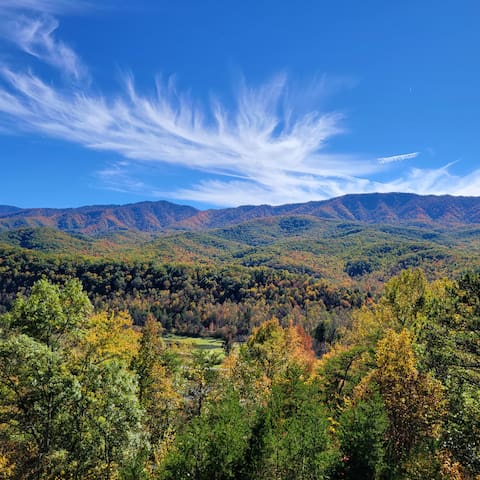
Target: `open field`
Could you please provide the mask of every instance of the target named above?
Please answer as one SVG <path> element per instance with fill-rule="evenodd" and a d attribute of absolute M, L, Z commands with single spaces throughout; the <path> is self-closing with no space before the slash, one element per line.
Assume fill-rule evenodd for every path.
<path fill-rule="evenodd" d="M 222 345 L 222 340 L 217 338 L 209 337 L 197 337 L 183 336 L 171 334 L 168 334 L 163 337 L 165 341 L 169 344 L 177 344 L 180 346 L 190 346 L 197 349 L 208 351 L 211 353 L 215 353 L 219 355 L 223 358 L 224 352 Z"/>

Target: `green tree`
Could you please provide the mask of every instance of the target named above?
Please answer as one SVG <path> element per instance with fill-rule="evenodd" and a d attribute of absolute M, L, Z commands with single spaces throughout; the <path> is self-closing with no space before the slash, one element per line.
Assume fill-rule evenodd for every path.
<path fill-rule="evenodd" d="M 194 417 L 200 415 L 209 396 L 214 390 L 217 385 L 219 377 L 219 372 L 217 368 L 221 361 L 217 354 L 198 349 L 194 349 L 191 353 L 188 363 L 185 366 L 185 377 L 187 381 L 185 386 L 186 408 L 187 417 Z"/>
<path fill-rule="evenodd" d="M 137 386 L 135 377 L 121 360 L 113 359 L 96 365 L 92 364 L 78 378 L 81 384 L 81 396 L 68 412 L 69 421 L 65 423 L 66 431 L 64 441 L 69 447 L 68 465 L 66 469 L 74 479 L 92 478 L 105 479 L 115 478 L 118 470 L 132 456 L 142 448 L 141 427 L 141 412 L 136 394 Z"/>
<path fill-rule="evenodd" d="M 140 410 L 136 395 L 136 380 L 134 374 L 128 370 L 125 353 L 118 350 L 118 346 L 125 335 L 124 329 L 110 331 L 112 342 L 117 344 L 116 351 L 103 337 L 95 319 L 111 318 L 107 316 L 90 317 L 91 305 L 77 282 L 70 282 L 62 289 L 43 280 L 33 286 L 30 297 L 19 297 L 11 312 L 3 317 L 0 322 L 3 337 L 0 341 L 0 410 L 1 420 L 0 437 L 9 448 L 7 457 L 15 462 L 12 478 L 65 479 L 112 478 L 125 458 L 127 452 L 136 446 L 135 432 L 139 429 Z"/>
<path fill-rule="evenodd" d="M 480 315 L 480 273 L 469 272 L 465 274 L 456 282 L 445 280 L 434 282 L 431 286 L 425 321 L 418 337 L 421 347 L 422 361 L 425 369 L 429 370 L 445 385 L 446 409 L 446 416 L 442 440 L 445 447 L 445 454 L 459 464 L 471 476 L 480 472 Z"/>
<path fill-rule="evenodd" d="M 5 317 L 3 321 L 9 324 L 10 328 L 29 336 L 49 346 L 58 347 L 58 343 L 66 336 L 70 336 L 82 329 L 87 318 L 92 311 L 91 303 L 78 280 L 69 280 L 62 289 L 57 285 L 52 284 L 43 278 L 35 283 L 30 294 L 27 298 L 19 296 L 13 306 L 12 310 Z"/>
<path fill-rule="evenodd" d="M 80 396 L 80 386 L 77 380 L 66 367 L 64 360 L 58 352 L 28 336 L 21 334 L 11 336 L 0 342 L 0 380 L 2 389 L 1 410 L 2 434 L 3 440 L 11 445 L 10 458 L 15 458 L 15 474 L 11 478 L 53 478 L 61 472 L 68 452 L 65 442 L 65 430 L 69 425 L 71 409 Z"/>
<path fill-rule="evenodd" d="M 249 452 L 247 478 L 257 479 L 308 480 L 329 478 L 334 464 L 338 458 L 339 453 L 331 440 L 330 425 L 325 407 L 321 404 L 317 384 L 304 381 L 302 369 L 296 365 L 290 365 L 282 379 L 278 379 L 272 387 L 272 391 L 267 406 L 258 412 L 255 434 Z"/>
<path fill-rule="evenodd" d="M 220 480 L 245 478 L 242 473 L 244 469 L 245 456 L 248 446 L 251 432 L 250 427 L 249 413 L 242 404 L 238 395 L 233 389 L 226 387 L 218 398 L 205 402 L 199 415 L 191 420 L 177 437 L 172 449 L 167 456 L 159 478 L 166 479 L 184 480 L 192 478 L 199 480 Z"/>
<path fill-rule="evenodd" d="M 380 479 L 385 469 L 386 432 L 388 427 L 388 417 L 381 397 L 377 391 L 367 399 L 356 399 L 352 402 L 346 402 L 342 409 L 336 428 L 337 436 L 339 440 L 342 457 L 338 465 L 334 478 L 339 478 L 351 480 Z"/>

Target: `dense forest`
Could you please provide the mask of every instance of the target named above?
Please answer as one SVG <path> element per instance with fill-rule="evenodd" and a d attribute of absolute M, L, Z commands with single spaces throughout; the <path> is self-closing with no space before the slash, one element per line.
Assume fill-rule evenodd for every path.
<path fill-rule="evenodd" d="M 116 207 L 7 212 L 0 234 L 0 478 L 50 480 L 285 479 L 478 480 L 480 476 L 480 272 L 472 268 L 480 261 L 478 227 L 462 220 L 470 198 L 452 206 L 449 198 L 412 199 L 405 208 L 396 196 L 346 197 L 335 202 L 281 207 L 247 207 L 205 212 L 153 203 Z M 375 224 L 376 218 L 399 221 Z M 118 226 L 134 224 L 134 230 Z M 419 225 L 426 218 L 428 229 Z"/>
<path fill-rule="evenodd" d="M 282 320 L 283 326 L 293 321 L 310 331 L 322 321 L 333 327 L 344 319 L 348 311 L 363 304 L 369 295 L 356 288 L 334 287 L 323 280 L 306 275 L 292 274 L 286 271 L 262 267 L 249 268 L 238 266 L 199 266 L 176 264 L 156 264 L 152 262 L 121 261 L 50 255 L 41 255 L 24 250 L 0 248 L 2 255 L 0 263 L 0 309 L 7 310 L 12 306 L 18 293 L 27 293 L 35 282 L 43 278 L 61 284 L 72 278 L 79 279 L 96 310 L 128 311 L 136 325 L 143 325 L 150 314 L 161 323 L 164 330 L 172 333 L 194 335 L 213 335 L 228 341 L 232 339 L 244 340 L 254 327 L 274 316 Z"/>
<path fill-rule="evenodd" d="M 0 476 L 15 479 L 190 479 L 475 479 L 480 473 L 480 322 L 480 273 L 467 273 L 456 279 L 427 280 L 421 270 L 407 270 L 386 283 L 383 293 L 376 301 L 351 302 L 333 336 L 326 335 L 325 323 L 301 324 L 294 315 L 284 316 L 277 304 L 278 320 L 269 310 L 258 324 L 251 324 L 247 340 L 230 346 L 224 357 L 163 340 L 161 324 L 150 311 L 142 328 L 132 328 L 133 320 L 127 312 L 94 308 L 78 280 L 37 280 L 28 291 L 11 302 L 1 318 L 0 365 Z M 321 355 L 315 355 L 308 329 L 315 325 L 317 340 L 323 340 Z M 291 279 L 279 277 L 272 284 L 286 283 L 285 292 L 302 291 Z M 269 283 L 256 280 L 255 290 L 264 288 L 262 295 L 268 299 Z M 311 300 L 320 303 L 319 318 L 327 307 L 323 294 Z M 283 295 L 276 291 L 271 300 L 274 305 Z M 307 291 L 322 292 L 313 285 L 302 286 Z"/>

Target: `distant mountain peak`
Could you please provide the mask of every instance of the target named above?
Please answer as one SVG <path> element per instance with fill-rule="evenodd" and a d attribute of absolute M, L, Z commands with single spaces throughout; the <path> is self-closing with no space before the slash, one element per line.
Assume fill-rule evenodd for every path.
<path fill-rule="evenodd" d="M 411 193 L 394 192 L 390 193 L 350 194 L 327 200 L 277 206 L 263 205 L 247 205 L 234 208 L 213 209 L 202 211 L 190 206 L 175 204 L 164 200 L 156 201 L 146 201 L 124 205 L 94 205 L 67 209 L 39 208 L 22 209 L 11 206 L 0 206 L 0 229 L 43 226 L 90 235 L 100 235 L 115 231 L 130 230 L 155 233 L 173 229 L 196 230 L 239 224 L 254 219 L 274 217 L 282 215 L 307 215 L 321 219 L 362 222 L 368 224 L 433 225 L 463 225 L 480 224 L 480 197 L 459 197 L 448 195 L 430 195 L 424 196 Z"/>

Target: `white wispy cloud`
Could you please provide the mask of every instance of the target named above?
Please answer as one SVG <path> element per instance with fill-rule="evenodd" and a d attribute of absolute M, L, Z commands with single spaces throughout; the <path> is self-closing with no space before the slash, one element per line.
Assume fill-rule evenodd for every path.
<path fill-rule="evenodd" d="M 340 115 L 311 112 L 296 116 L 284 107 L 286 76 L 279 76 L 257 90 L 244 86 L 238 94 L 235 112 L 229 112 L 217 102 L 213 103 L 209 111 L 193 106 L 192 100 L 176 92 L 174 84 L 158 82 L 156 95 L 151 98 L 138 94 L 131 78 L 127 78 L 124 94 L 108 99 L 104 97 L 89 95 L 83 91 L 56 89 L 31 73 L 20 73 L 4 68 L 0 72 L 3 83 L 0 93 L 0 110 L 9 122 L 14 121 L 25 130 L 31 130 L 79 143 L 89 148 L 116 152 L 127 158 L 152 163 L 169 163 L 219 174 L 239 176 L 272 187 L 287 187 L 300 183 L 306 186 L 311 183 L 310 176 L 332 175 L 336 163 L 338 172 L 354 172 L 356 159 L 348 156 L 317 156 L 319 152 L 330 138 L 341 131 Z M 365 162 L 358 160 L 358 170 L 365 171 Z"/>
<path fill-rule="evenodd" d="M 413 153 L 402 154 L 385 157 L 381 157 L 377 159 L 380 164 L 386 164 L 390 163 L 399 162 L 415 158 L 419 156 L 420 152 L 411 152 Z"/>
<path fill-rule="evenodd" d="M 377 173 L 383 172 L 394 163 L 416 158 L 419 152 L 377 158 L 364 155 L 329 153 L 328 145 L 334 136 L 343 132 L 343 115 L 298 107 L 311 104 L 298 94 L 293 94 L 286 75 L 277 75 L 263 85 L 254 88 L 241 81 L 237 89 L 234 107 L 228 108 L 218 99 L 214 99 L 207 105 L 196 102 L 188 95 L 179 92 L 174 81 L 157 79 L 155 93 L 148 95 L 139 92 L 131 76 L 126 76 L 123 88 L 115 95 L 94 94 L 85 80 L 87 70 L 72 49 L 54 36 L 59 23 L 50 15 L 34 16 L 24 10 L 55 12 L 67 11 L 73 2 L 65 0 L 0 0 L 0 10 L 11 12 L 1 28 L 13 34 L 9 38 L 17 47 L 78 81 L 58 84 L 47 82 L 29 70 L 19 70 L 7 65 L 0 66 L 0 127 L 38 133 L 78 144 L 90 149 L 113 152 L 124 159 L 98 171 L 97 176 L 107 188 L 219 205 L 235 205 L 249 203 L 265 203 L 276 204 L 326 198 L 343 194 L 377 191 L 409 191 L 419 193 L 476 193 L 480 185 L 480 170 L 459 178 L 450 172 L 450 165 L 430 170 L 414 168 L 402 171 L 396 179 L 382 182 L 372 180 Z M 181 189 L 161 191 L 135 175 L 135 166 L 140 164 L 152 168 L 168 165 L 179 166 L 211 174 L 211 178 Z M 312 85 L 307 91 L 319 92 L 325 87 Z"/>
<path fill-rule="evenodd" d="M 74 51 L 64 43 L 56 39 L 54 34 L 58 27 L 58 22 L 54 17 L 45 14 L 35 17 L 27 16 L 23 14 L 15 14 L 11 15 L 5 15 L 3 22 L 0 23 L 0 33 L 4 38 L 13 43 L 22 51 L 56 68 L 63 74 L 74 78 L 78 80 L 88 78 L 88 71 Z"/>

